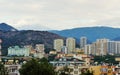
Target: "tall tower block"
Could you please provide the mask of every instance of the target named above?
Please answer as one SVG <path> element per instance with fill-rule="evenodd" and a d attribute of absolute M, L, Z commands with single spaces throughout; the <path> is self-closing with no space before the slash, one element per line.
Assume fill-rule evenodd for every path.
<path fill-rule="evenodd" d="M 66 39 L 66 46 L 68 50 L 68 54 L 69 53 L 75 52 L 76 42 L 74 38 L 70 37 Z"/>
<path fill-rule="evenodd" d="M 81 37 L 80 40 L 80 48 L 83 49 L 87 43 L 87 38 L 85 37 Z"/>
<path fill-rule="evenodd" d="M 55 39 L 54 42 L 54 50 L 55 48 L 57 52 L 61 52 L 62 46 L 63 48 L 64 43 L 63 39 Z"/>

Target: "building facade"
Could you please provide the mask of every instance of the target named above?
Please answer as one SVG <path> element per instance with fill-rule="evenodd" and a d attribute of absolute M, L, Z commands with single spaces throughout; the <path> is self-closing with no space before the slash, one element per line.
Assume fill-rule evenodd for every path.
<path fill-rule="evenodd" d="M 97 39 L 96 44 L 97 47 L 96 51 L 96 55 L 107 55 L 108 51 L 107 52 L 108 48 L 108 43 L 109 39 Z"/>
<path fill-rule="evenodd" d="M 75 52 L 76 44 L 76 42 L 74 38 L 70 37 L 66 39 L 66 46 L 68 50 L 68 54 L 69 53 Z"/>
<path fill-rule="evenodd" d="M 63 48 L 64 43 L 63 39 L 55 39 L 54 42 L 54 48 L 57 52 L 61 52 L 62 46 Z"/>
<path fill-rule="evenodd" d="M 96 55 L 96 48 L 97 50 L 96 42 L 93 42 L 91 45 L 91 53 L 92 55 Z"/>
<path fill-rule="evenodd" d="M 68 50 L 66 46 L 63 46 L 61 50 L 62 53 L 67 54 L 68 54 Z"/>
<path fill-rule="evenodd" d="M 26 47 L 19 48 L 21 47 L 17 46 L 12 46 L 14 47 L 9 47 L 8 50 L 8 56 L 29 56 L 30 52 L 30 49 Z"/>
<path fill-rule="evenodd" d="M 44 44 L 36 44 L 35 50 L 37 51 L 35 55 L 35 57 L 39 58 L 43 58 L 45 53 L 44 52 L 45 49 Z"/>
<path fill-rule="evenodd" d="M 85 55 L 86 54 L 99 55 L 97 56 L 103 55 L 107 55 L 108 54 L 110 50 L 108 52 L 109 47 L 108 49 L 109 45 L 108 46 L 109 39 L 97 39 L 96 42 L 91 43 L 93 44 L 89 44 L 85 45 L 84 50 Z"/>
<path fill-rule="evenodd" d="M 84 53 L 87 54 L 92 54 L 91 50 L 92 52 L 91 45 L 89 44 L 87 45 L 85 45 L 84 49 Z"/>
<path fill-rule="evenodd" d="M 109 41 L 108 44 L 108 50 L 109 54 L 114 54 L 112 55 L 116 54 L 120 54 L 120 41 Z"/>
<path fill-rule="evenodd" d="M 83 49 L 84 49 L 84 48 L 87 43 L 87 38 L 85 37 L 81 37 L 80 40 L 80 48 Z"/>

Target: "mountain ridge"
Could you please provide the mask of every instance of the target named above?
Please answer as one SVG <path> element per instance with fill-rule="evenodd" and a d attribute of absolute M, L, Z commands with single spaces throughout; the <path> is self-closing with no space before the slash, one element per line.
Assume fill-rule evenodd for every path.
<path fill-rule="evenodd" d="M 58 31 L 49 31 L 65 37 L 73 37 L 77 39 L 80 39 L 80 37 L 85 36 L 92 42 L 96 41 L 96 39 L 105 38 L 109 38 L 107 39 L 114 40 L 112 39 L 116 40 L 115 37 L 116 38 L 117 38 L 117 41 L 118 39 L 120 39 L 116 37 L 118 37 L 120 37 L 119 32 L 120 34 L 120 28 L 115 28 L 102 26 L 98 26 L 96 27 L 90 27 L 76 28 L 64 30 Z"/>
<path fill-rule="evenodd" d="M 0 31 L 0 40 L 1 38 L 3 42 L 2 43 L 2 51 L 3 55 L 7 55 L 7 49 L 8 47 L 18 45 L 18 46 L 31 45 L 40 44 L 44 44 L 46 49 L 53 49 L 53 43 L 54 39 L 59 39 L 57 38 L 63 39 L 64 39 L 64 38 L 54 33 L 53 33 L 46 31 L 39 31 L 27 30 L 25 31 Z"/>
<path fill-rule="evenodd" d="M 17 29 L 5 23 L 0 23 L 0 30 L 3 31 L 17 31 Z"/>

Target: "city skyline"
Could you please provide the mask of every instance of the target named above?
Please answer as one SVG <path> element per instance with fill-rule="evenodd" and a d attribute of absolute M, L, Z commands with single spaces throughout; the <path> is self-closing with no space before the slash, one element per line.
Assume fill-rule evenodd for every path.
<path fill-rule="evenodd" d="M 88 0 L 33 0 L 16 0 L 12 1 L 6 0 L 0 0 L 1 7 L 0 8 L 1 12 L 0 16 L 0 22 L 4 22 L 9 24 L 13 26 L 18 29 L 20 28 L 21 29 L 25 27 L 29 27 L 32 25 L 34 26 L 30 27 L 35 29 L 39 27 L 38 26 L 42 28 L 43 29 L 53 29 L 59 30 L 75 28 L 79 27 L 83 27 L 100 26 L 116 27 L 119 27 L 120 28 L 119 24 L 120 24 L 119 20 L 120 18 L 120 9 L 119 11 L 120 5 L 119 6 L 120 1 L 118 0 L 99 0 L 101 1 L 95 0 L 90 1 Z"/>

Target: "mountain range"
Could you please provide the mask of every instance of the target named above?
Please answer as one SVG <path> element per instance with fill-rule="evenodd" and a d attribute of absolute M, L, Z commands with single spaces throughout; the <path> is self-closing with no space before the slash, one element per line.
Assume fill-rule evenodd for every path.
<path fill-rule="evenodd" d="M 56 39 L 60 38 L 64 39 L 64 38 L 56 34 L 48 32 L 49 31 L 38 31 L 29 30 L 25 31 L 10 31 L 4 32 L 6 31 L 0 31 L 0 37 L 2 40 L 3 41 L 2 46 L 3 53 L 6 55 L 7 53 L 7 49 L 8 47 L 18 45 L 18 46 L 31 45 L 34 47 L 35 44 L 44 44 L 46 49 L 53 49 L 53 43 L 54 39 Z"/>
<path fill-rule="evenodd" d="M 83 36 L 87 37 L 90 42 L 92 42 L 96 41 L 96 39 L 106 38 L 112 40 L 120 40 L 120 28 L 105 27 L 84 27 L 82 28 L 77 28 L 65 30 L 59 31 L 51 31 L 49 32 L 55 33 L 62 36 L 67 37 L 73 37 L 77 39 L 77 40 L 81 39 L 79 38 Z"/>
<path fill-rule="evenodd" d="M 89 42 L 90 43 L 96 41 L 96 39 L 105 38 L 112 40 L 120 40 L 120 28 L 103 27 L 91 27 L 77 28 L 64 30 L 58 31 L 44 31 L 38 30 L 40 31 L 30 30 L 22 30 L 16 29 L 13 27 L 5 23 L 1 23 L 0 26 L 0 37 L 3 41 L 2 46 L 2 50 L 4 54 L 7 54 L 7 49 L 9 46 L 13 46 L 17 45 L 21 46 L 28 45 L 42 44 L 45 44 L 45 47 L 48 49 L 52 49 L 53 47 L 53 43 L 54 39 L 56 39 L 60 38 L 64 39 L 68 37 L 73 37 L 77 39 L 77 42 L 79 42 L 80 37 L 85 36 L 88 38 Z"/>
<path fill-rule="evenodd" d="M 16 31 L 18 30 L 13 27 L 5 23 L 0 23 L 0 31 Z"/>
<path fill-rule="evenodd" d="M 1 38 L 3 42 L 2 43 L 2 51 L 3 55 L 7 55 L 7 49 L 8 47 L 17 45 L 21 47 L 25 45 L 32 45 L 34 48 L 35 44 L 44 44 L 46 49 L 53 49 L 53 43 L 54 39 L 58 39 L 59 38 L 64 39 L 64 38 L 54 33 L 53 33 L 46 31 L 42 31 L 28 30 L 22 30 L 20 31 L 9 25 L 5 23 L 1 23 L 0 26 L 0 40 Z"/>

